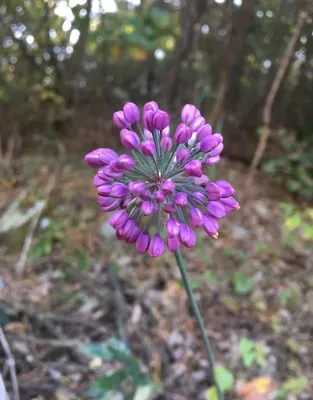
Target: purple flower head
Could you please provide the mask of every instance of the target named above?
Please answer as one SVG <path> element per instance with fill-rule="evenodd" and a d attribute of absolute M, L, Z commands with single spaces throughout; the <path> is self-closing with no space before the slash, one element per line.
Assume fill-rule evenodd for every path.
<path fill-rule="evenodd" d="M 140 255 L 148 252 L 151 257 L 159 257 L 164 251 L 166 243 L 169 250 L 175 252 L 182 244 L 187 247 L 193 247 L 196 242 L 195 229 L 202 229 L 210 236 L 218 238 L 218 224 L 217 219 L 225 217 L 227 213 L 238 209 L 240 204 L 232 197 L 235 191 L 229 183 L 223 180 L 210 182 L 205 169 L 218 162 L 224 146 L 222 136 L 218 133 L 212 134 L 212 129 L 194 105 L 188 104 L 184 106 L 181 115 L 181 120 L 171 136 L 169 125 L 171 119 L 166 112 L 159 109 L 158 104 L 153 101 L 145 104 L 142 114 L 143 127 L 140 127 L 140 111 L 136 104 L 129 102 L 124 105 L 123 111 L 114 112 L 113 121 L 121 129 L 120 136 L 122 144 L 131 153 L 119 155 L 111 149 L 101 148 L 88 153 L 85 157 L 85 161 L 90 167 L 98 169 L 92 181 L 98 192 L 97 202 L 104 212 L 114 212 L 108 221 L 116 231 L 116 238 L 134 246 Z M 150 228 L 155 233 L 151 235 Z"/>
<path fill-rule="evenodd" d="M 189 140 L 191 138 L 192 134 L 192 133 L 189 127 L 182 123 L 183 124 L 178 125 L 178 126 L 174 133 L 174 139 L 177 143 L 178 144 L 182 144 Z"/>
<path fill-rule="evenodd" d="M 131 126 L 131 123 L 126 119 L 124 114 L 123 111 L 118 111 L 113 114 L 113 121 L 116 126 L 121 129 L 128 128 Z"/>
<path fill-rule="evenodd" d="M 135 123 L 139 122 L 140 118 L 140 113 L 139 109 L 137 105 L 131 102 L 126 102 L 123 108 L 124 116 L 126 119 L 131 125 Z"/>
<path fill-rule="evenodd" d="M 120 133 L 120 136 L 121 142 L 126 149 L 132 150 L 138 147 L 140 140 L 137 134 L 134 132 L 127 129 L 122 129 Z"/>

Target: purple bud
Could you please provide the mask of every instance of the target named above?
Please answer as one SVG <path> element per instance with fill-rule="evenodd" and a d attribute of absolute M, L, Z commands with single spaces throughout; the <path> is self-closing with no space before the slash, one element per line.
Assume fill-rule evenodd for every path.
<path fill-rule="evenodd" d="M 220 138 L 219 138 L 214 135 L 213 135 L 205 137 L 201 142 L 200 149 L 203 152 L 207 152 L 211 151 L 216 147 L 217 147 L 220 142 Z"/>
<path fill-rule="evenodd" d="M 182 123 L 183 124 L 179 124 L 174 133 L 174 137 L 175 141 L 179 144 L 183 144 L 184 143 L 190 139 L 192 135 L 192 133 L 189 127 Z"/>
<path fill-rule="evenodd" d="M 169 137 L 163 137 L 161 140 L 161 147 L 164 152 L 169 152 L 172 148 L 172 139 Z"/>
<path fill-rule="evenodd" d="M 153 121 L 154 128 L 160 131 L 161 131 L 166 127 L 168 126 L 170 122 L 170 118 L 168 114 L 164 111 L 157 111 L 154 116 Z"/>
<path fill-rule="evenodd" d="M 210 152 L 210 156 L 213 157 L 219 156 L 223 150 L 224 149 L 224 145 L 222 142 Z"/>
<path fill-rule="evenodd" d="M 184 166 L 184 173 L 190 176 L 195 177 L 201 177 L 202 173 L 202 165 L 200 160 L 193 160 L 189 162 Z"/>
<path fill-rule="evenodd" d="M 105 182 L 99 177 L 97 176 L 99 175 L 95 175 L 93 179 L 93 182 L 92 182 L 94 186 L 99 186 L 104 184 Z"/>
<path fill-rule="evenodd" d="M 103 170 L 103 172 L 107 177 L 117 179 L 122 177 L 123 175 L 123 173 L 121 172 L 117 172 L 112 169 L 111 166 L 106 166 Z"/>
<path fill-rule="evenodd" d="M 110 225 L 114 228 L 117 229 L 121 228 L 126 222 L 128 219 L 129 218 L 127 212 L 124 210 L 119 210 L 112 215 L 109 220 Z"/>
<path fill-rule="evenodd" d="M 122 154 L 118 159 L 118 164 L 122 169 L 127 170 L 131 170 L 135 167 L 135 163 L 134 159 L 130 156 L 126 154 Z"/>
<path fill-rule="evenodd" d="M 177 162 L 182 163 L 186 161 L 187 161 L 190 156 L 190 153 L 188 149 L 184 148 L 178 150 L 176 156 Z"/>
<path fill-rule="evenodd" d="M 170 126 L 166 126 L 162 131 L 162 137 L 164 138 L 170 136 Z"/>
<path fill-rule="evenodd" d="M 175 211 L 175 208 L 173 203 L 169 202 L 165 204 L 164 207 L 164 211 L 171 214 L 172 213 Z"/>
<path fill-rule="evenodd" d="M 112 190 L 112 185 L 104 184 L 106 185 L 102 185 L 98 187 L 97 191 L 100 196 L 102 196 L 106 197 L 110 196 L 110 194 Z"/>
<path fill-rule="evenodd" d="M 153 140 L 153 136 L 152 134 L 149 130 L 145 129 L 144 130 L 144 135 L 147 140 Z"/>
<path fill-rule="evenodd" d="M 154 111 L 154 112 L 158 111 L 159 108 L 158 107 L 157 103 L 155 101 L 151 101 L 151 102 L 146 103 L 143 108 L 143 111 L 144 113 L 148 111 Z"/>
<path fill-rule="evenodd" d="M 201 177 L 195 177 L 194 180 L 194 184 L 200 186 L 202 186 L 209 182 L 209 178 L 205 175 L 201 175 Z"/>
<path fill-rule="evenodd" d="M 226 198 L 221 198 L 220 201 L 223 205 L 226 211 L 228 212 L 232 211 L 237 210 L 240 208 L 239 203 L 232 197 L 228 197 Z"/>
<path fill-rule="evenodd" d="M 111 160 L 117 158 L 117 154 L 113 150 L 104 148 L 100 148 L 88 153 L 85 157 L 85 162 L 90 166 L 94 168 L 96 168 L 109 164 Z"/>
<path fill-rule="evenodd" d="M 145 141 L 140 143 L 139 147 L 143 155 L 148 156 L 152 156 L 156 153 L 156 149 L 155 144 L 152 140 L 147 140 Z"/>
<path fill-rule="evenodd" d="M 176 237 L 167 237 L 167 245 L 170 251 L 173 252 L 177 251 L 178 250 L 180 246 L 180 242 L 178 238 Z"/>
<path fill-rule="evenodd" d="M 135 242 L 138 237 L 140 233 L 140 228 L 136 225 L 135 225 L 130 235 L 127 239 L 126 242 L 129 244 Z"/>
<path fill-rule="evenodd" d="M 132 201 L 132 197 L 128 196 L 127 197 L 123 199 L 120 205 L 122 209 L 125 209 L 130 202 Z"/>
<path fill-rule="evenodd" d="M 194 204 L 195 203 L 201 205 L 202 205 L 205 198 L 205 195 L 201 192 L 193 192 L 194 199 L 193 197 Z"/>
<path fill-rule="evenodd" d="M 222 143 L 223 141 L 223 136 L 219 133 L 214 133 L 215 136 L 219 138 Z"/>
<path fill-rule="evenodd" d="M 173 218 L 169 218 L 166 223 L 166 228 L 167 234 L 169 237 L 173 237 L 178 235 L 180 231 L 180 226 L 179 222 L 175 219 Z"/>
<path fill-rule="evenodd" d="M 137 253 L 143 254 L 147 251 L 149 246 L 150 238 L 149 234 L 145 233 L 140 233 L 136 240 L 136 245 L 135 245 Z"/>
<path fill-rule="evenodd" d="M 208 215 L 204 215 L 203 218 L 203 228 L 207 234 L 213 237 L 217 238 L 218 234 L 218 222 L 212 217 Z"/>
<path fill-rule="evenodd" d="M 206 165 L 210 166 L 214 165 L 220 161 L 220 156 L 215 156 L 217 157 L 213 157 L 207 158 L 205 162 L 206 162 Z"/>
<path fill-rule="evenodd" d="M 136 203 L 136 204 L 139 208 L 142 204 L 144 200 L 140 199 L 142 198 L 137 198 Z"/>
<path fill-rule="evenodd" d="M 125 169 L 120 166 L 118 162 L 118 159 L 114 159 L 116 160 L 111 161 L 110 166 L 114 172 L 116 172 L 121 173 L 125 171 Z"/>
<path fill-rule="evenodd" d="M 189 213 L 190 221 L 191 225 L 192 225 L 197 228 L 202 226 L 203 222 L 203 214 L 201 210 L 197 208 L 191 208 Z"/>
<path fill-rule="evenodd" d="M 206 184 L 205 189 L 206 190 L 208 199 L 212 201 L 213 200 L 219 200 L 221 197 L 221 191 L 220 187 L 216 184 L 212 182 L 210 182 Z"/>
<path fill-rule="evenodd" d="M 142 117 L 144 128 L 151 132 L 155 131 L 154 130 L 154 125 L 153 121 L 155 113 L 154 111 L 148 111 L 143 113 L 143 117 Z"/>
<path fill-rule="evenodd" d="M 132 219 L 128 219 L 122 228 L 120 228 L 120 235 L 125 239 L 129 238 L 132 233 L 133 230 L 135 226 L 135 221 Z"/>
<path fill-rule="evenodd" d="M 174 182 L 170 180 L 166 180 L 161 186 L 161 190 L 167 195 L 173 194 L 175 190 L 175 184 Z"/>
<path fill-rule="evenodd" d="M 110 194 L 112 198 L 120 198 L 124 197 L 128 194 L 129 190 L 127 186 L 122 183 L 114 183 Z"/>
<path fill-rule="evenodd" d="M 218 180 L 215 182 L 220 188 L 222 193 L 222 197 L 227 197 L 231 196 L 235 194 L 235 190 L 234 189 L 227 181 L 223 180 Z"/>
<path fill-rule="evenodd" d="M 154 204 L 150 201 L 146 200 L 142 203 L 141 207 L 141 211 L 143 215 L 151 215 L 154 211 Z"/>
<path fill-rule="evenodd" d="M 127 129 L 122 129 L 120 133 L 120 136 L 121 142 L 125 148 L 129 149 L 130 150 L 137 148 L 140 142 L 140 140 L 137 134 L 134 132 Z"/>
<path fill-rule="evenodd" d="M 207 212 L 212 216 L 216 218 L 224 218 L 226 215 L 226 211 L 224 206 L 218 201 L 210 201 L 208 205 L 206 207 Z"/>
<path fill-rule="evenodd" d="M 103 183 L 113 183 L 114 181 L 115 180 L 111 178 L 106 175 L 105 170 L 106 166 L 105 168 L 99 170 L 97 174 L 98 177 L 103 180 Z"/>
<path fill-rule="evenodd" d="M 212 135 L 212 128 L 209 124 L 205 124 L 205 125 L 201 127 L 197 134 L 197 139 L 198 141 L 202 141 L 204 138 L 209 136 Z"/>
<path fill-rule="evenodd" d="M 119 208 L 120 206 L 120 204 L 118 200 L 115 200 L 111 205 L 105 206 L 101 206 L 101 209 L 106 212 L 111 211 L 113 211 Z"/>
<path fill-rule="evenodd" d="M 164 251 L 165 245 L 164 246 L 164 241 L 159 235 L 155 235 L 155 236 L 151 238 L 148 251 L 150 256 L 154 258 L 156 258 L 160 256 Z"/>
<path fill-rule="evenodd" d="M 104 206 L 105 207 L 113 204 L 113 203 L 117 200 L 110 197 L 105 197 L 99 196 L 97 199 L 98 204 L 102 207 Z"/>
<path fill-rule="evenodd" d="M 152 198 L 151 192 L 148 190 L 144 190 L 146 191 L 139 196 L 144 200 L 151 200 Z"/>
<path fill-rule="evenodd" d="M 180 192 L 176 194 L 173 201 L 175 202 L 173 203 L 180 207 L 184 207 L 184 206 L 188 205 L 188 199 L 186 193 L 182 192 Z"/>
<path fill-rule="evenodd" d="M 205 124 L 206 123 L 205 118 L 201 117 L 203 116 L 199 116 L 192 120 L 192 122 L 190 124 L 190 128 L 191 132 L 198 132 Z"/>
<path fill-rule="evenodd" d="M 196 118 L 196 113 L 197 109 L 194 105 L 190 104 L 186 104 L 182 109 L 181 114 L 181 118 L 182 122 L 189 124 L 191 123 L 194 118 Z"/>
<path fill-rule="evenodd" d="M 128 128 L 129 128 L 131 124 L 130 123 L 125 117 L 123 111 L 118 111 L 113 114 L 113 121 L 116 126 L 121 129 Z"/>
<path fill-rule="evenodd" d="M 187 224 L 183 223 L 181 223 L 180 226 L 180 240 L 186 247 L 190 248 L 194 246 L 196 242 L 196 236 L 194 232 Z"/>
<path fill-rule="evenodd" d="M 145 183 L 141 182 L 130 182 L 128 185 L 130 191 L 133 196 L 138 196 L 145 192 Z"/>
<path fill-rule="evenodd" d="M 164 192 L 160 190 L 157 190 L 154 194 L 154 198 L 156 202 L 157 203 L 161 203 L 165 200 L 166 196 Z"/>
<path fill-rule="evenodd" d="M 136 104 L 135 104 L 131 102 L 126 102 L 123 108 L 124 115 L 126 119 L 130 124 L 135 124 L 133 123 L 139 122 L 140 118 L 140 113 L 139 109 Z"/>

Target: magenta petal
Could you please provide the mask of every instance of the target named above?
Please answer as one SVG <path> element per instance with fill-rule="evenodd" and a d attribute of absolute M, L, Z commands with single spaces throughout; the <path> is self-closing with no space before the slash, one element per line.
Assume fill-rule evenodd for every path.
<path fill-rule="evenodd" d="M 204 215 L 203 218 L 203 228 L 207 234 L 214 237 L 218 235 L 218 223 L 215 218 L 212 217 L 208 215 Z"/>
<path fill-rule="evenodd" d="M 224 218 L 226 215 L 226 211 L 224 206 L 218 201 L 210 201 L 208 205 L 206 207 L 207 212 L 212 216 L 216 218 Z"/>
<path fill-rule="evenodd" d="M 120 228 L 125 224 L 129 217 L 128 216 L 127 212 L 124 210 L 120 210 L 112 214 L 112 215 L 109 220 L 110 225 L 114 228 L 116 229 Z"/>
<path fill-rule="evenodd" d="M 148 251 L 149 251 L 149 255 L 154 258 L 156 258 L 160 256 L 164 251 L 165 247 L 164 241 L 159 235 L 155 235 L 155 236 L 151 238 Z"/>
<path fill-rule="evenodd" d="M 138 253 L 143 254 L 147 251 L 149 246 L 150 238 L 149 234 L 145 233 L 140 233 L 136 240 L 136 244 L 135 246 Z"/>
<path fill-rule="evenodd" d="M 179 235 L 180 230 L 180 226 L 179 222 L 175 219 L 173 218 L 171 218 L 167 220 L 166 225 L 166 230 L 167 234 L 169 237 L 173 237 Z"/>
<path fill-rule="evenodd" d="M 208 199 L 211 200 L 219 200 L 221 197 L 222 193 L 220 187 L 216 184 L 212 182 L 208 182 L 205 187 Z"/>
<path fill-rule="evenodd" d="M 177 251 L 179 248 L 181 244 L 178 238 L 179 237 L 168 237 L 167 240 L 167 245 L 170 251 L 173 252 Z"/>
<path fill-rule="evenodd" d="M 189 213 L 190 221 L 191 225 L 192 225 L 197 228 L 202 226 L 203 222 L 203 214 L 201 210 L 197 208 L 191 208 Z"/>

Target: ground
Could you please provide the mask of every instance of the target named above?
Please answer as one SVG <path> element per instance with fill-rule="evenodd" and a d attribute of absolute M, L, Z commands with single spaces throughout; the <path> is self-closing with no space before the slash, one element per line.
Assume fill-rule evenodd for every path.
<path fill-rule="evenodd" d="M 66 141 L 64 146 L 52 146 L 21 157 L 1 178 L 0 212 L 3 216 L 22 193 L 26 194 L 20 205 L 23 215 L 43 198 L 46 202 L 34 233 L 26 262 L 16 266 L 25 240 L 29 235 L 29 223 L 2 233 L 0 251 L 0 316 L 2 326 L 14 356 L 22 400 L 39 399 L 89 399 L 88 390 L 96 378 L 120 370 L 123 363 L 119 358 L 107 361 L 82 350 L 84 344 L 115 339 L 126 342 L 139 364 L 131 364 L 160 389 L 154 400 L 210 399 L 208 367 L 200 335 L 192 317 L 174 257 L 170 252 L 155 260 L 136 254 L 132 248 L 114 239 L 107 223 L 108 216 L 98 210 L 95 191 L 91 184 L 92 173 L 82 162 L 83 150 L 78 150 L 72 154 Z M 259 400 L 272 398 L 313 399 L 313 317 L 313 252 L 307 242 L 300 239 L 301 232 L 287 230 L 284 203 L 292 204 L 297 209 L 303 207 L 260 172 L 256 179 L 253 203 L 248 206 L 242 199 L 247 167 L 224 159 L 217 169 L 217 177 L 229 180 L 236 189 L 241 208 L 221 223 L 220 237 L 216 240 L 199 233 L 196 249 L 182 251 L 214 351 L 217 364 L 223 366 L 225 386 L 227 399 Z M 7 389 L 11 391 L 11 382 L 5 354 L 0 352 L 2 373 Z M 129 392 L 138 390 L 125 381 L 123 388 Z M 107 399 L 120 398 L 112 392 Z M 137 400 L 148 398 L 138 395 Z"/>

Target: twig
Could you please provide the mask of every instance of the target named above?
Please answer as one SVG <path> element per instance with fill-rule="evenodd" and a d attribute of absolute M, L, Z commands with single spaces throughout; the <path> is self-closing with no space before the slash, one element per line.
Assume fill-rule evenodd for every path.
<path fill-rule="evenodd" d="M 47 203 L 47 200 L 55 184 L 56 180 L 56 176 L 54 174 L 50 179 L 46 187 L 46 196 L 45 200 L 41 203 L 39 208 L 32 221 L 28 230 L 24 243 L 19 259 L 18 263 L 16 265 L 16 271 L 18 275 L 22 275 L 24 271 L 28 253 L 33 239 L 34 234 L 42 212 Z"/>
<path fill-rule="evenodd" d="M 20 400 L 20 398 L 18 384 L 16 373 L 15 364 L 15 360 L 12 354 L 10 347 L 3 331 L 1 327 L 0 328 L 0 341 L 5 354 L 7 358 L 7 363 L 9 367 L 13 393 L 13 399 L 16 400 Z"/>
<path fill-rule="evenodd" d="M 250 167 L 245 187 L 245 194 L 249 201 L 251 198 L 253 181 L 256 170 L 260 162 L 265 150 L 270 133 L 271 116 L 273 103 L 289 64 L 302 28 L 307 18 L 308 14 L 306 11 L 301 11 L 299 15 L 295 30 L 288 44 L 284 55 L 282 59 L 278 70 L 265 102 L 262 119 L 263 121 L 263 125 L 259 142 Z"/>
<path fill-rule="evenodd" d="M 3 380 L 1 373 L 0 375 L 0 398 L 6 400 L 10 400 L 9 395 L 7 393 Z"/>

